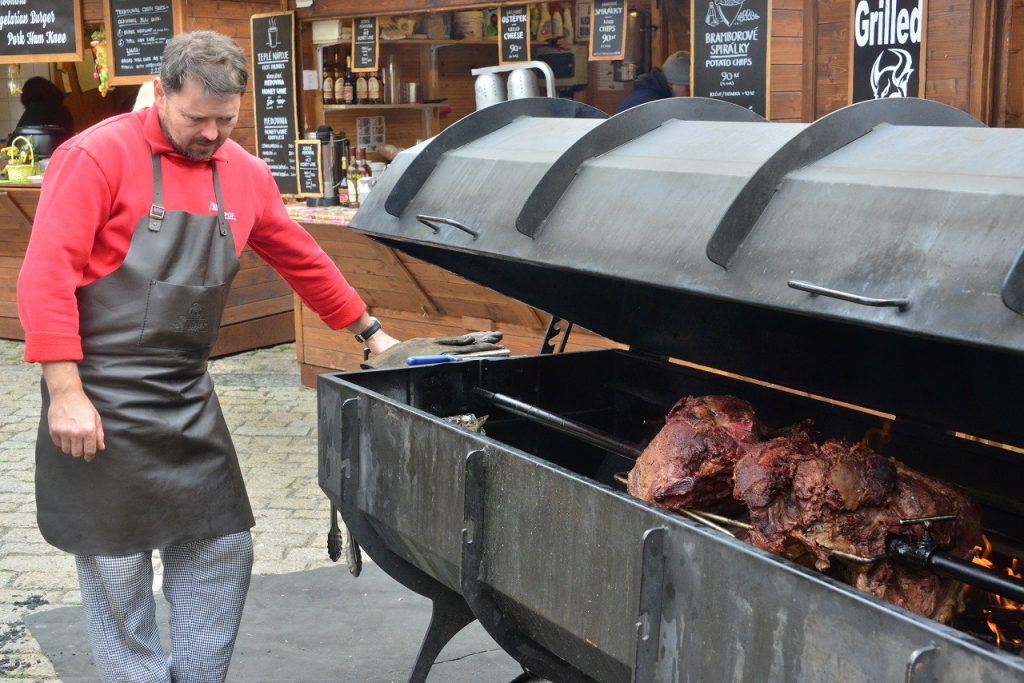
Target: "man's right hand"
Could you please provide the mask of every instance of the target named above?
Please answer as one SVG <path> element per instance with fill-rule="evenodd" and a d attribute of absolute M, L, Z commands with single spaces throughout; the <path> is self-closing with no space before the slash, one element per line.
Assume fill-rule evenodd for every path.
<path fill-rule="evenodd" d="M 76 458 L 83 458 L 88 463 L 95 458 L 97 451 L 105 449 L 104 436 L 100 415 L 84 392 L 76 363 L 69 361 L 43 363 L 43 372 L 50 398 L 50 406 L 47 414 L 50 435 L 54 443 L 64 452 Z"/>

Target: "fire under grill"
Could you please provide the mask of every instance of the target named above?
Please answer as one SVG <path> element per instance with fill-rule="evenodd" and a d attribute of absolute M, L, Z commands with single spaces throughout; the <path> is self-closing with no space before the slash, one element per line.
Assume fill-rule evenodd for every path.
<path fill-rule="evenodd" d="M 423 681 L 437 652 L 463 626 L 474 618 L 531 673 L 556 681 L 864 680 L 999 681 L 1024 678 L 1021 562 L 1024 557 L 1024 422 L 1024 266 L 1018 216 L 1024 215 L 1024 132 L 984 128 L 958 110 L 919 100 L 859 103 L 810 125 L 767 123 L 730 104 L 691 98 L 651 103 L 609 119 L 591 108 L 564 100 L 516 100 L 477 112 L 426 143 L 399 155 L 355 218 L 356 228 L 402 250 L 629 345 L 630 350 L 538 355 L 324 376 L 319 379 L 320 482 L 359 544 L 391 576 L 434 601 L 434 615 L 410 679 Z M 811 417 L 822 437 L 867 443 L 878 453 L 961 489 L 980 505 L 985 547 L 966 560 L 932 539 L 951 519 L 899 519 L 880 557 L 836 555 L 826 573 L 747 543 L 750 518 L 697 509 L 669 511 L 628 495 L 624 481 L 638 456 L 664 426 L 666 413 L 683 396 L 735 396 L 749 402 L 767 425 L 788 425 Z M 889 561 L 953 579 L 967 587 L 949 625 L 929 619 L 849 586 L 850 567 Z M 482 432 L 471 432 L 448 417 L 487 416 Z"/>

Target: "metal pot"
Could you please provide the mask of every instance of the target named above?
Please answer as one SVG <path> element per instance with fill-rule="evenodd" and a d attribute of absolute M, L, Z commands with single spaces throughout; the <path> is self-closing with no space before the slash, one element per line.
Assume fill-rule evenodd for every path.
<path fill-rule="evenodd" d="M 31 141 L 36 159 L 38 160 L 50 157 L 55 149 L 63 142 L 71 137 L 70 133 L 62 127 L 51 125 L 18 126 L 11 135 L 11 139 L 18 136 L 23 136 Z"/>

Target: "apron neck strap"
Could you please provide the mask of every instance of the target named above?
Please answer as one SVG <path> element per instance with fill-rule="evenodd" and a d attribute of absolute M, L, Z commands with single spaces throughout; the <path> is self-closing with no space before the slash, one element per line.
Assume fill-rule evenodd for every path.
<path fill-rule="evenodd" d="M 162 221 L 166 213 L 163 202 L 161 156 L 151 150 L 151 155 L 153 182 L 153 200 L 149 214 L 149 230 L 156 232 L 160 230 Z M 217 219 L 218 229 L 221 236 L 227 236 L 228 226 L 224 211 L 224 203 L 216 163 L 211 161 L 211 165 L 214 189 L 217 206 L 218 215 Z"/>

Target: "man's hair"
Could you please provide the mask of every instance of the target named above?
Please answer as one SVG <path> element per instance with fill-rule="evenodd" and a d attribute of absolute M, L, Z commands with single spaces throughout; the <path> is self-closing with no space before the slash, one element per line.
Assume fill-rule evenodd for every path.
<path fill-rule="evenodd" d="M 243 52 L 235 42 L 227 36 L 213 31 L 195 31 L 174 36 L 166 44 L 163 52 L 160 73 L 160 81 L 165 93 L 178 93 L 182 88 L 186 80 L 191 80 L 202 89 L 205 94 L 220 97 L 245 93 L 249 72 Z"/>

